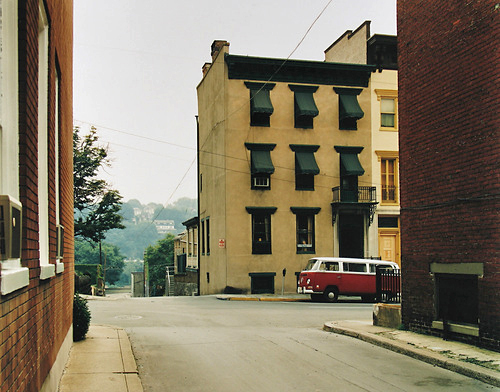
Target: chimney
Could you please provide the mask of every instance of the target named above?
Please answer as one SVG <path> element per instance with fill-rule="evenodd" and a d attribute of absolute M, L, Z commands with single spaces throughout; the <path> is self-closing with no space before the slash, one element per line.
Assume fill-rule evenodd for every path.
<path fill-rule="evenodd" d="M 208 62 L 204 64 L 202 68 L 202 73 L 204 77 L 210 68 L 211 66 L 211 63 L 208 63 Z"/>
<path fill-rule="evenodd" d="M 224 40 L 214 40 L 211 46 L 211 50 L 212 62 L 214 62 L 219 53 L 220 52 L 221 52 L 224 46 L 229 46 L 229 42 L 228 42 Z"/>

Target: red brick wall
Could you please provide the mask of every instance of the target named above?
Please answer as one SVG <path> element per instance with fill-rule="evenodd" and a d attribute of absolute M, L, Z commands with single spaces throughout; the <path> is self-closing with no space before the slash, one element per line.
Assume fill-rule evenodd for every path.
<path fill-rule="evenodd" d="M 19 134 L 20 153 L 19 160 L 20 198 L 23 205 L 23 240 L 22 265 L 30 269 L 30 286 L 0 297 L 0 391 L 39 391 L 56 358 L 62 343 L 68 332 L 72 322 L 73 290 L 74 285 L 73 246 L 72 116 L 72 80 L 73 8 L 72 1 L 46 0 L 46 7 L 49 20 L 49 98 L 48 102 L 49 166 L 49 222 L 50 262 L 55 262 L 56 249 L 55 186 L 55 88 L 56 66 L 60 71 L 59 75 L 60 179 L 60 220 L 65 229 L 64 272 L 44 281 L 39 280 L 38 237 L 37 153 L 38 83 L 38 0 L 19 0 Z"/>
<path fill-rule="evenodd" d="M 493 0 L 419 0 L 398 1 L 399 100 L 402 258 L 403 280 L 403 297 L 402 312 L 403 322 L 412 329 L 430 330 L 431 321 L 435 319 L 434 284 L 429 268 L 431 262 L 445 263 L 450 262 L 484 263 L 484 277 L 479 278 L 479 292 L 480 344 L 498 349 L 500 345 L 500 281 L 499 243 L 500 146 L 499 139 L 500 119 L 498 108 L 500 85 L 498 46 L 500 31 L 500 11 Z"/>

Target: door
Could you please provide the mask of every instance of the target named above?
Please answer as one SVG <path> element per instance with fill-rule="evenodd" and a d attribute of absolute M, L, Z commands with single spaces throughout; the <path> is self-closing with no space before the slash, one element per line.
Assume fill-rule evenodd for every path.
<path fill-rule="evenodd" d="M 364 215 L 352 214 L 339 214 L 339 256 L 341 257 L 364 258 Z"/>
<path fill-rule="evenodd" d="M 390 232 L 379 230 L 379 255 L 382 260 L 392 261 L 400 265 L 399 254 L 399 233 L 396 231 L 390 231 Z"/>

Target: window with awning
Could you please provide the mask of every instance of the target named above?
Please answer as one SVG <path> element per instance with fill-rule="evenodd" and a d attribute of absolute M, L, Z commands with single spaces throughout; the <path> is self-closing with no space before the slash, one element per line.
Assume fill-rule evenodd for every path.
<path fill-rule="evenodd" d="M 314 190 L 314 176 L 320 173 L 320 171 L 316 161 L 314 153 L 319 149 L 319 145 L 304 145 L 290 144 L 290 148 L 295 152 L 295 168 L 296 190 Z"/>
<path fill-rule="evenodd" d="M 346 130 L 357 130 L 357 120 L 363 118 L 364 113 L 359 104 L 358 100 L 358 96 L 362 91 L 362 89 L 338 88 L 334 88 L 334 90 L 339 96 L 339 129 Z"/>
<path fill-rule="evenodd" d="M 289 85 L 289 87 L 294 93 L 294 107 L 295 127 L 300 128 L 309 129 L 313 128 L 313 120 L 319 113 L 319 111 L 314 100 L 313 94 L 318 90 L 318 86 Z"/>
<path fill-rule="evenodd" d="M 340 199 L 344 202 L 358 202 L 359 196 L 358 177 L 364 174 L 365 171 L 362 166 L 357 155 L 363 150 L 363 147 L 345 146 L 334 146 L 335 150 L 340 154 Z"/>
<path fill-rule="evenodd" d="M 360 176 L 364 174 L 364 170 L 359 161 L 358 154 L 356 153 L 342 153 L 340 159 L 341 159 L 342 169 L 346 176 Z"/>
<path fill-rule="evenodd" d="M 265 83 L 245 82 L 246 87 L 250 90 L 250 124 L 253 126 L 263 126 L 270 127 L 270 116 L 273 114 L 274 110 L 270 97 L 270 92 L 274 87 L 276 83 Z"/>
<path fill-rule="evenodd" d="M 275 148 L 276 144 L 254 143 L 245 143 L 245 147 L 251 152 L 250 160 L 251 182 L 251 189 L 255 189 L 266 190 L 270 189 L 270 175 L 273 174 L 275 169 L 271 157 L 270 152 Z"/>

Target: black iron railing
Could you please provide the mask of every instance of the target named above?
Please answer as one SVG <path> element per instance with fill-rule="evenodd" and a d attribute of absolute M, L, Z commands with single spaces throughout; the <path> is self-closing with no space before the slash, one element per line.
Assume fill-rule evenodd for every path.
<path fill-rule="evenodd" d="M 401 270 L 397 269 L 389 269 L 385 267 L 377 266 L 376 271 L 376 295 L 377 301 L 382 302 L 390 302 L 401 303 Z"/>
<path fill-rule="evenodd" d="M 333 203 L 345 202 L 349 203 L 372 203 L 376 202 L 376 187 L 362 186 L 357 187 L 357 189 L 350 189 L 339 186 L 332 188 L 333 196 Z"/>

